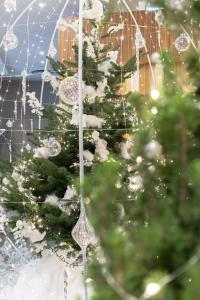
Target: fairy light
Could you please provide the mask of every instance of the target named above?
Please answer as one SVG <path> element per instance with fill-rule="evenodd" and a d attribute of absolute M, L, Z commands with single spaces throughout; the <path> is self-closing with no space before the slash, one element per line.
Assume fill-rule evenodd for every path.
<path fill-rule="evenodd" d="M 152 89 L 150 93 L 152 99 L 154 100 L 158 100 L 160 96 L 160 92 L 156 89 Z"/>
<path fill-rule="evenodd" d="M 160 291 L 161 289 L 161 285 L 159 283 L 151 282 L 147 284 L 144 294 L 144 298 L 147 299 L 148 299 L 153 296 L 157 295 Z"/>

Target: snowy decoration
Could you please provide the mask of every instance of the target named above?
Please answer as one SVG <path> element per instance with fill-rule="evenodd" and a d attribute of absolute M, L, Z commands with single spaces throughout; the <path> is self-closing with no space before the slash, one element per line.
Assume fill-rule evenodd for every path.
<path fill-rule="evenodd" d="M 13 121 L 9 119 L 6 123 L 6 126 L 10 128 L 13 126 Z"/>
<path fill-rule="evenodd" d="M 181 10 L 183 9 L 186 3 L 186 0 L 167 0 L 167 2 L 168 6 L 172 9 Z"/>
<path fill-rule="evenodd" d="M 14 169 L 12 175 L 11 176 L 16 182 L 21 183 L 25 180 L 24 176 L 19 173 Z"/>
<path fill-rule="evenodd" d="M 130 190 L 134 192 L 142 189 L 143 187 L 143 181 L 141 176 L 136 172 L 135 175 L 129 177 L 129 182 L 128 186 Z"/>
<path fill-rule="evenodd" d="M 37 98 L 35 94 L 37 93 L 34 92 L 27 92 L 26 94 L 28 98 L 28 102 L 30 107 L 31 107 L 31 111 L 32 113 L 37 115 L 41 117 L 42 115 L 43 117 L 43 112 L 42 112 L 44 108 L 41 104 L 39 100 Z"/>
<path fill-rule="evenodd" d="M 54 92 L 58 91 L 60 84 L 60 80 L 59 80 L 54 76 L 52 76 L 50 82 L 50 83 L 52 87 Z"/>
<path fill-rule="evenodd" d="M 100 159 L 101 162 L 106 161 L 108 159 L 109 151 L 107 149 L 107 143 L 104 139 L 100 139 L 99 137 L 99 133 L 96 131 L 94 131 L 92 135 L 92 137 L 94 141 L 96 146 L 95 153 Z"/>
<path fill-rule="evenodd" d="M 105 95 L 105 89 L 107 86 L 107 78 L 105 77 L 100 81 L 96 82 L 98 87 L 96 88 L 95 88 L 92 86 L 87 86 L 86 84 L 85 89 L 85 95 L 89 100 L 93 99 L 97 97 L 104 97 Z"/>
<path fill-rule="evenodd" d="M 104 120 L 101 118 L 97 117 L 93 115 L 89 115 L 83 114 L 83 127 L 101 128 L 104 123 L 105 125 L 105 120 Z M 70 122 L 73 125 L 78 125 L 79 123 L 79 115 L 78 106 L 74 106 L 72 109 L 72 118 Z"/>
<path fill-rule="evenodd" d="M 130 153 L 129 153 L 132 147 L 132 144 L 129 142 L 123 142 L 121 143 L 120 144 L 121 154 L 124 159 L 131 159 L 131 157 Z"/>
<path fill-rule="evenodd" d="M 33 157 L 36 158 L 48 159 L 49 157 L 48 149 L 44 147 L 39 147 L 35 149 L 34 148 L 34 153 Z"/>
<path fill-rule="evenodd" d="M 15 237 L 20 237 L 29 239 L 31 243 L 35 243 L 43 240 L 46 234 L 46 232 L 41 233 L 38 229 L 37 230 L 35 226 L 32 222 L 28 222 L 19 220 L 16 222 L 16 226 L 13 230 L 13 233 Z"/>
<path fill-rule="evenodd" d="M 105 75 L 109 75 L 110 74 L 109 72 L 111 68 L 112 70 L 112 63 L 117 63 L 118 53 L 120 52 L 116 51 L 109 51 L 107 54 L 107 60 L 100 64 L 98 68 L 100 72 L 101 71 L 104 72 Z"/>
<path fill-rule="evenodd" d="M 63 103 L 70 105 L 74 105 L 78 103 L 78 78 L 75 76 L 70 76 L 61 81 L 58 90 L 58 95 Z"/>
<path fill-rule="evenodd" d="M 57 25 L 57 29 L 60 31 L 67 31 L 65 30 L 70 29 L 76 32 L 78 31 L 78 20 L 73 21 L 75 22 L 68 23 L 67 19 L 63 18 L 61 18 L 58 23 Z"/>
<path fill-rule="evenodd" d="M 175 43 L 175 47 L 178 52 L 183 52 L 187 51 L 190 47 L 191 41 L 189 35 L 185 33 L 182 33 L 176 38 Z"/>
<path fill-rule="evenodd" d="M 42 142 L 44 146 L 47 150 L 49 158 L 50 157 L 54 157 L 59 155 L 62 149 L 61 144 L 53 137 L 48 138 L 50 139 L 46 139 L 42 141 Z"/>
<path fill-rule="evenodd" d="M 26 147 L 26 150 L 30 152 L 32 148 L 30 144 L 26 144 L 25 149 Z"/>
<path fill-rule="evenodd" d="M 74 186 L 68 186 L 63 198 L 63 199 L 68 200 L 70 200 L 77 195 L 76 188 L 75 190 Z"/>
<path fill-rule="evenodd" d="M 16 11 L 16 0 L 4 0 L 4 5 L 6 12 L 10 13 L 14 13 L 12 12 Z"/>
<path fill-rule="evenodd" d="M 94 158 L 94 154 L 93 154 L 88 150 L 84 150 L 83 153 L 84 161 L 85 159 L 84 165 L 87 166 L 91 166 Z"/>
<path fill-rule="evenodd" d="M 147 158 L 152 159 L 159 159 L 162 153 L 162 147 L 159 142 L 158 142 L 154 140 L 152 140 L 152 141 L 148 143 L 145 147 L 145 153 L 147 157 Z"/>
<path fill-rule="evenodd" d="M 155 13 L 155 20 L 158 24 L 159 25 L 161 26 L 163 24 L 164 20 L 164 16 L 162 12 L 162 10 L 157 10 Z"/>
<path fill-rule="evenodd" d="M 6 51 L 15 49 L 16 47 L 17 49 L 18 43 L 18 39 L 17 37 L 13 32 L 12 28 L 9 28 L 4 36 L 3 35 L 2 43 Z"/>
<path fill-rule="evenodd" d="M 111 34 L 120 31 L 118 30 L 123 30 L 124 28 L 124 23 L 123 23 L 109 27 L 108 32 L 108 34 Z"/>
<path fill-rule="evenodd" d="M 99 22 L 104 14 L 103 5 L 101 1 L 99 0 L 91 0 L 93 1 L 87 0 L 85 4 L 84 10 L 83 13 L 83 17 L 86 19 L 94 19 Z"/>
<path fill-rule="evenodd" d="M 57 51 L 55 47 L 53 42 L 52 42 L 49 49 L 48 54 L 52 59 L 57 53 Z"/>
<path fill-rule="evenodd" d="M 48 195 L 45 200 L 45 203 L 49 204 L 53 206 L 59 207 L 59 198 L 55 195 Z"/>

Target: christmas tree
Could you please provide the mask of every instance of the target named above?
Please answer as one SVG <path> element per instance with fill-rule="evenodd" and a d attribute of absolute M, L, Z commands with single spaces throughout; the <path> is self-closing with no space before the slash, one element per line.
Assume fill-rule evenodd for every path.
<path fill-rule="evenodd" d="M 199 131 L 200 127 L 199 94 L 200 55 L 199 51 L 193 42 L 190 50 L 184 59 L 188 74 L 188 81 L 191 85 L 190 91 L 186 91 L 178 82 L 174 62 L 169 50 L 162 53 L 160 59 L 163 65 L 163 88 L 159 91 L 153 90 L 146 107 L 142 107 L 143 122 L 137 132 L 133 136 L 133 147 L 132 158 L 127 166 L 120 158 L 115 156 L 100 166 L 95 167 L 95 177 L 88 176 L 85 185 L 87 193 L 88 212 L 99 242 L 99 247 L 91 265 L 89 276 L 93 279 L 94 293 L 93 299 L 97 300 L 106 299 L 129 299 L 182 300 L 199 299 L 200 288 L 198 284 L 200 276 L 199 259 L 200 214 L 198 207 L 200 190 L 199 186 L 200 170 L 200 140 Z M 153 1 L 162 7 L 168 25 L 178 26 L 180 28 L 187 28 L 193 26 L 195 34 L 199 35 L 199 27 L 200 13 L 198 1 Z M 191 40 L 186 33 L 186 38 L 180 46 Z"/>
<path fill-rule="evenodd" d="M 72 246 L 77 247 L 71 236 L 71 232 L 77 221 L 79 214 L 79 196 L 74 184 L 79 176 L 78 135 L 78 82 L 77 75 L 78 53 L 78 46 L 74 45 L 74 62 L 70 61 L 59 62 L 50 57 L 49 59 L 52 67 L 50 71 L 44 73 L 43 77 L 45 81 L 50 81 L 53 87 L 59 96 L 60 102 L 55 108 L 50 106 L 45 109 L 41 107 L 35 93 L 27 93 L 28 101 L 34 112 L 41 117 L 48 119 L 48 125 L 41 130 L 39 136 L 34 135 L 30 136 L 31 145 L 25 145 L 15 163 L 10 168 L 2 166 L 2 170 L 5 170 L 1 188 L 1 197 L 4 208 L 18 213 L 9 219 L 9 224 L 14 231 L 23 234 L 33 243 L 39 242 L 38 246 L 40 251 L 49 246 L 48 242 L 64 247 Z M 106 35 L 102 36 L 102 30 L 105 20 L 90 22 L 91 33 L 84 33 L 83 70 L 84 112 L 83 118 L 84 126 L 84 161 L 86 174 L 91 173 L 95 165 L 108 159 L 110 153 L 121 153 L 125 158 L 129 158 L 129 150 L 130 146 L 128 141 L 127 132 L 134 130 L 138 122 L 134 104 L 139 96 L 132 96 L 131 93 L 123 94 L 121 90 L 121 84 L 131 77 L 135 69 L 135 57 L 131 58 L 128 62 L 123 65 L 119 64 L 118 57 L 118 49 L 103 43 L 104 38 L 112 35 L 113 29 Z M 42 247 L 39 245 L 42 240 Z"/>

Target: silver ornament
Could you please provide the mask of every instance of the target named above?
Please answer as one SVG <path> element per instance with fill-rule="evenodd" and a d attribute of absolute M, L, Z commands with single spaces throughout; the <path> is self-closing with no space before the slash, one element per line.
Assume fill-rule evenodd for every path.
<path fill-rule="evenodd" d="M 54 157 L 60 154 L 62 148 L 60 143 L 53 137 L 50 137 L 48 140 L 44 140 L 43 142 L 44 146 L 46 149 L 49 157 Z"/>
<path fill-rule="evenodd" d="M 8 29 L 6 33 L 3 37 L 2 42 L 4 47 L 6 51 L 9 50 L 15 49 L 18 45 L 18 39 L 16 35 L 14 34 L 12 29 L 10 29 L 12 28 Z"/>
<path fill-rule="evenodd" d="M 128 186 L 130 190 L 134 192 L 142 189 L 143 187 L 143 180 L 141 176 L 136 172 L 134 175 L 129 177 L 129 184 Z"/>
<path fill-rule="evenodd" d="M 15 11 L 16 11 L 16 0 L 4 0 L 4 5 L 6 12 L 11 13 Z"/>
<path fill-rule="evenodd" d="M 183 33 L 182 33 L 176 38 L 175 43 L 175 47 L 178 52 L 183 52 L 187 51 L 190 47 L 191 41 L 189 36 L 187 35 L 189 34 Z"/>
<path fill-rule="evenodd" d="M 69 105 L 74 105 L 78 104 L 78 78 L 74 76 L 70 76 L 70 77 L 65 78 L 60 84 L 58 91 L 58 94 L 62 102 L 63 102 Z"/>
<path fill-rule="evenodd" d="M 93 240 L 94 239 L 94 235 L 85 213 L 84 211 L 81 211 L 79 218 L 75 226 L 72 231 L 72 236 L 73 238 L 83 251 L 87 251 L 86 250 L 89 245 Z"/>

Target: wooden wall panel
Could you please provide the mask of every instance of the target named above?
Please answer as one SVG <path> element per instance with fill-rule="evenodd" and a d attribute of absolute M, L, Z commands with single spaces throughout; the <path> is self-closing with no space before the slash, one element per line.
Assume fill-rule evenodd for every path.
<path fill-rule="evenodd" d="M 182 70 L 182 55 L 178 53 L 174 46 L 174 42 L 176 38 L 180 33 L 180 31 L 172 31 L 165 27 L 159 27 L 155 20 L 155 16 L 153 12 L 141 11 L 134 11 L 133 13 L 140 27 L 142 34 L 145 39 L 148 52 L 150 55 L 155 52 L 160 52 L 161 49 L 170 49 L 176 62 L 178 69 Z M 135 55 L 135 37 L 136 27 L 130 14 L 125 12 L 120 15 L 119 13 L 115 13 L 108 24 L 104 28 L 102 33 L 107 33 L 107 29 L 112 25 L 120 24 L 122 19 L 124 23 L 124 30 L 115 33 L 110 37 L 104 40 L 105 44 L 111 43 L 115 46 L 120 46 L 119 55 L 119 62 L 123 63 L 127 61 L 131 56 Z M 73 59 L 72 47 L 76 39 L 76 35 L 71 29 L 63 32 L 59 32 L 58 38 L 59 42 L 58 46 L 59 52 L 59 58 L 61 61 L 67 59 Z M 152 86 L 152 77 L 146 55 L 144 55 L 140 62 L 140 83 L 139 92 L 142 94 L 147 94 L 150 90 Z M 90 26 L 88 20 L 84 20 L 84 28 L 86 32 L 90 32 Z M 125 86 L 126 91 L 131 89 L 130 79 Z M 68 22 L 74 21 L 76 18 L 67 18 Z M 160 46 L 159 44 L 158 33 L 160 29 Z M 121 40 L 121 35 L 123 35 L 123 40 Z"/>

